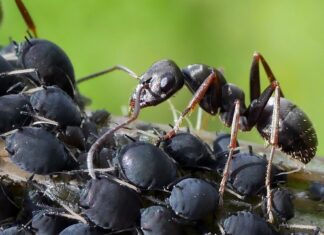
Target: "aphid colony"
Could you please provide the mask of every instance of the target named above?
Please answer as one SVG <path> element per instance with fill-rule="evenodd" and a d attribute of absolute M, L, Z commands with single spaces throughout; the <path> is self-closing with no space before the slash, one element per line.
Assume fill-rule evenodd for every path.
<path fill-rule="evenodd" d="M 55 44 L 47 40 L 30 37 L 21 43 L 13 42 L 0 50 L 0 132 L 5 141 L 5 147 L 11 161 L 23 170 L 33 174 L 49 176 L 47 181 L 35 181 L 32 176 L 26 183 L 3 180 L 0 193 L 0 215 L 3 234 L 211 234 L 284 234 L 281 224 L 292 218 L 294 213 L 291 193 L 282 186 L 287 180 L 283 170 L 252 151 L 238 150 L 237 133 L 238 129 L 246 131 L 256 126 L 261 135 L 272 145 L 271 160 L 276 147 L 304 163 L 308 163 L 315 155 L 317 144 L 316 133 L 305 113 L 285 98 L 267 63 L 260 54 L 254 54 L 251 72 L 251 103 L 247 108 L 244 102 L 244 93 L 236 86 L 227 82 L 221 71 L 205 65 L 191 65 L 181 70 L 172 60 L 162 60 L 155 63 L 141 76 L 122 66 L 113 67 L 99 74 L 119 69 L 128 73 L 140 81 L 130 100 L 131 117 L 113 128 L 109 120 L 109 113 L 105 111 L 85 112 L 83 98 L 78 92 L 72 64 L 63 50 Z M 166 100 L 185 85 L 194 93 L 194 97 L 180 117 L 173 129 L 168 132 L 156 129 L 155 138 L 147 138 L 146 134 L 153 129 L 141 130 L 134 137 L 121 135 L 117 131 L 134 121 L 142 108 L 158 104 Z M 197 104 L 212 115 L 218 114 L 225 125 L 232 126 L 231 135 L 218 135 L 214 143 L 213 150 L 199 138 L 187 132 L 178 132 L 182 120 Z M 260 60 L 268 76 L 270 84 L 262 93 L 260 89 L 259 64 Z M 21 11 L 29 28 L 36 38 L 35 28 L 26 9 Z M 20 185 L 20 193 L 14 193 L 15 184 Z M 96 74 L 77 80 L 81 82 L 90 79 Z M 24 9 L 22 2 L 17 0 L 18 8 Z M 224 194 L 225 188 L 234 195 Z"/>

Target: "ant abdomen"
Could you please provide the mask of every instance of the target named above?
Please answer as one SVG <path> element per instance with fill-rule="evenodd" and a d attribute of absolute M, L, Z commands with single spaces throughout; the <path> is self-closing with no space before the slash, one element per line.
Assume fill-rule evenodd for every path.
<path fill-rule="evenodd" d="M 278 146 L 281 150 L 283 152 L 289 155 L 305 164 L 307 164 L 315 155 L 318 143 L 316 133 L 311 121 L 305 113 L 301 109 L 291 102 L 281 96 L 280 100 L 279 125 Z M 272 114 L 273 110 L 274 98 L 270 98 L 261 115 L 257 123 L 257 128 L 259 132 L 264 139 L 269 142 L 271 131 Z"/>

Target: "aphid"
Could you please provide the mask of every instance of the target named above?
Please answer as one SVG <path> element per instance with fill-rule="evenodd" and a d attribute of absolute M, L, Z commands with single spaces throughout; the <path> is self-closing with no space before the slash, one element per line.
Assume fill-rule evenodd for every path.
<path fill-rule="evenodd" d="M 266 235 L 274 235 L 278 234 L 268 225 L 266 221 L 257 215 L 250 212 L 245 211 L 242 211 L 235 213 L 224 220 L 223 227 L 224 231 L 226 235 L 261 235 L 259 234 Z"/>
<path fill-rule="evenodd" d="M 26 73 L 27 74 L 34 71 L 32 70 L 16 70 L 16 72 L 14 66 L 13 68 L 0 54 L 0 96 L 11 94 L 15 94 L 21 92 L 25 87 L 30 86 L 34 86 L 33 81 L 26 77 Z"/>
<path fill-rule="evenodd" d="M 12 196 L 7 187 L 1 182 L 0 183 L 0 222 L 10 218 L 14 221 L 18 213 L 18 209 L 19 209 L 12 199 Z"/>
<path fill-rule="evenodd" d="M 309 188 L 310 197 L 315 200 L 317 200 L 324 201 L 324 183 L 316 182 L 312 182 Z"/>
<path fill-rule="evenodd" d="M 101 235 L 105 234 L 103 232 L 99 232 L 98 230 L 94 228 L 89 226 L 89 225 L 81 223 L 76 223 L 78 224 L 74 224 L 66 228 L 58 234 L 61 235 L 69 235 L 73 234 L 82 235 Z"/>
<path fill-rule="evenodd" d="M 294 207 L 292 199 L 293 199 L 293 195 L 287 190 L 280 188 L 276 188 L 271 191 L 272 195 L 272 206 L 273 204 L 272 210 L 275 217 L 279 223 L 281 223 L 289 220 L 294 217 Z M 266 214 L 266 200 L 264 200 L 263 203 L 263 210 Z"/>
<path fill-rule="evenodd" d="M 144 235 L 161 235 L 168 234 L 172 235 L 183 234 L 181 230 L 181 226 L 177 223 L 171 210 L 165 207 L 161 206 L 152 206 L 142 210 L 141 215 L 141 230 L 143 231 Z"/>
<path fill-rule="evenodd" d="M 134 227 L 139 224 L 140 216 L 140 210 L 141 204 L 138 196 L 136 192 L 128 188 L 106 178 L 97 179 L 88 181 L 80 200 L 80 204 L 84 209 L 84 214 L 94 223 L 100 227 L 113 230 L 120 230 Z"/>
<path fill-rule="evenodd" d="M 36 234 L 43 234 L 54 235 L 58 234 L 63 230 L 69 226 L 77 222 L 76 221 L 76 220 L 71 219 L 64 216 L 63 217 L 62 211 L 54 209 L 50 209 L 46 210 L 42 210 L 38 212 L 34 215 L 32 219 L 31 224 L 32 229 L 36 231 Z"/>
<path fill-rule="evenodd" d="M 173 186 L 170 197 L 168 198 L 168 202 L 175 214 L 183 218 L 190 220 L 199 220 L 204 218 L 208 215 L 213 214 L 216 210 L 218 203 L 219 194 L 215 187 L 209 183 L 201 179 L 195 178 L 187 178 L 182 180 Z"/>
<path fill-rule="evenodd" d="M 29 39 L 23 42 L 18 46 L 17 57 L 18 57 L 17 64 L 17 68 L 25 69 L 32 68 L 36 69 L 38 73 L 39 78 L 35 77 L 34 79 L 41 79 L 42 84 L 49 86 L 56 85 L 66 92 L 69 96 L 74 97 L 74 89 L 75 83 L 74 72 L 72 64 L 70 60 L 63 50 L 55 44 L 47 40 L 41 39 Z"/>
<path fill-rule="evenodd" d="M 48 174 L 53 172 L 57 172 L 65 170 L 71 170 L 77 166 L 76 162 L 69 155 L 65 149 L 64 145 L 53 135 L 49 132 L 42 128 L 32 127 L 24 127 L 19 129 L 14 133 L 6 138 L 6 149 L 8 152 L 12 161 L 22 169 L 32 173 L 41 174 Z"/>
<path fill-rule="evenodd" d="M 73 98 L 75 94 L 75 81 L 74 70 L 71 61 L 63 50 L 53 42 L 43 39 L 36 39 L 37 37 L 36 27 L 27 9 L 21 0 L 16 0 L 16 4 L 28 28 L 36 38 L 28 39 L 26 36 L 26 41 L 21 43 L 13 43 L 13 49 L 9 50 L 8 54 L 4 51 L 2 51 L 2 56 L 7 57 L 9 54 L 16 59 L 10 61 L 16 69 L 34 69 L 38 72 L 27 75 L 33 80 L 48 86 L 56 85 L 66 92 L 69 95 Z"/>
<path fill-rule="evenodd" d="M 143 142 L 134 142 L 123 147 L 118 154 L 116 158 L 116 161 L 121 172 L 124 177 L 133 184 L 141 188 L 148 189 L 161 189 L 169 184 L 175 180 L 177 175 L 176 167 L 174 163 L 167 154 L 157 147 L 151 144 Z"/>
<path fill-rule="evenodd" d="M 80 126 L 81 122 L 81 113 L 78 107 L 71 98 L 71 97 L 66 94 L 63 90 L 56 86 L 50 86 L 48 87 L 44 86 L 43 89 L 36 91 L 31 95 L 30 100 L 32 107 L 39 115 L 54 121 L 58 122 L 59 125 L 64 127 L 69 126 Z"/>
<path fill-rule="evenodd" d="M 257 195 L 265 191 L 265 184 L 264 180 L 266 176 L 267 164 L 267 160 L 259 156 L 252 152 L 242 152 L 242 151 L 235 154 L 231 164 L 229 168 L 229 175 L 228 182 L 230 187 L 242 196 L 246 196 Z M 286 180 L 285 175 L 276 176 L 281 172 L 276 166 L 272 165 L 271 170 L 271 184 L 274 185 Z"/>
<path fill-rule="evenodd" d="M 24 227 L 18 226 L 14 226 L 10 227 L 0 231 L 0 234 L 3 235 L 33 235 L 34 233 L 28 229 Z"/>
<path fill-rule="evenodd" d="M 208 145 L 204 143 L 201 139 L 189 133 L 177 133 L 173 138 L 169 139 L 162 143 L 163 148 L 166 153 L 178 162 L 180 166 L 184 167 L 195 168 L 207 168 L 212 169 L 216 165 L 216 161 L 213 156 L 211 150 Z"/>
<path fill-rule="evenodd" d="M 0 118 L 0 133 L 4 133 L 13 130 L 17 128 L 21 128 L 22 126 L 29 125 L 31 121 L 32 120 L 30 116 L 28 115 L 23 114 L 23 112 L 27 112 L 31 109 L 31 105 L 29 101 L 28 97 L 25 96 L 21 94 L 10 94 L 12 95 L 8 95 L 0 96 L 0 109 L 2 113 L 1 117 Z"/>

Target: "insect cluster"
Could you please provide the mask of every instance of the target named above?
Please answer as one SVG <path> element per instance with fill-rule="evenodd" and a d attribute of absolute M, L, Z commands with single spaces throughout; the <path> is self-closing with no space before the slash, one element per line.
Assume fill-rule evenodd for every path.
<path fill-rule="evenodd" d="M 297 234 L 293 228 L 282 228 L 287 221 L 294 217 L 293 195 L 284 186 L 287 181 L 284 169 L 269 163 L 264 156 L 240 148 L 236 138 L 238 129 L 247 131 L 256 126 L 262 137 L 272 145 L 272 151 L 276 147 L 304 163 L 308 163 L 315 155 L 317 144 L 316 133 L 305 113 L 285 98 L 267 63 L 260 54 L 254 54 L 251 72 L 251 103 L 247 108 L 244 102 L 244 93 L 236 86 L 227 82 L 222 72 L 206 65 L 190 65 L 181 70 L 172 60 L 162 60 L 155 63 L 141 76 L 122 66 L 116 66 L 102 72 L 76 80 L 71 62 L 63 50 L 51 41 L 37 38 L 36 29 L 28 12 L 20 0 L 15 0 L 32 34 L 20 43 L 14 41 L 0 50 L 0 106 L 2 113 L 0 120 L 0 132 L 5 142 L 5 148 L 11 161 L 21 169 L 29 173 L 31 177 L 24 182 L 3 178 L 0 183 L 0 210 L 1 234 L 199 234 Z M 103 110 L 86 112 L 84 108 L 84 98 L 78 91 L 76 84 L 114 70 L 123 70 L 140 81 L 130 100 L 131 115 L 129 119 L 114 126 L 110 121 L 110 114 Z M 194 93 L 194 97 L 171 131 L 145 126 L 131 128 L 131 134 L 122 134 L 117 131 L 134 121 L 142 108 L 158 104 L 166 100 L 185 85 Z M 219 114 L 225 125 L 232 126 L 231 134 L 218 134 L 212 148 L 190 132 L 179 132 L 181 120 L 198 104 L 211 115 Z M 259 62 L 263 65 L 271 84 L 262 93 L 260 89 Z M 301 229 L 306 234 L 319 234 L 319 228 L 307 231 L 307 226 Z M 34 174 L 44 177 L 34 179 Z"/>

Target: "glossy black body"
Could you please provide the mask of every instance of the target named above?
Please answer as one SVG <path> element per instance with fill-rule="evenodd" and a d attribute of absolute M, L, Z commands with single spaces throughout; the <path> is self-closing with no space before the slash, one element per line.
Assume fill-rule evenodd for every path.
<path fill-rule="evenodd" d="M 169 98 L 182 88 L 184 83 L 184 75 L 176 64 L 171 60 L 160 60 L 152 65 L 140 78 L 140 84 L 147 84 L 148 87 L 142 92 L 140 99 L 140 108 L 157 105 L 161 103 Z M 130 104 L 131 108 L 133 108 L 135 96 L 135 92 L 131 98 Z"/>
<path fill-rule="evenodd" d="M 17 68 L 25 69 L 29 68 L 33 68 L 37 69 L 39 77 L 34 77 L 34 79 L 39 79 L 46 85 L 57 85 L 68 94 L 72 97 L 74 97 L 74 91 L 75 81 L 74 70 L 72 64 L 70 60 L 64 51 L 58 46 L 52 42 L 44 39 L 29 39 L 19 45 L 17 53 L 18 60 L 17 63 Z"/>
<path fill-rule="evenodd" d="M 31 105 L 29 101 L 28 97 L 25 96 L 20 94 L 10 94 L 12 95 L 8 95 L 0 96 L 0 108 L 1 112 L 0 121 L 0 133 L 2 133 L 19 128 L 26 125 L 29 125 L 32 119 L 29 115 L 23 114 L 21 113 L 23 112 L 27 112 L 31 109 Z"/>
<path fill-rule="evenodd" d="M 21 91 L 29 82 L 27 78 L 22 75 L 12 75 L 8 76 L 0 76 L 0 96 L 6 95 L 8 94 L 17 93 Z M 9 72 L 15 70 L 15 68 L 10 64 L 0 55 L 0 74 L 2 73 Z M 15 87 L 14 90 L 10 88 Z"/>
<path fill-rule="evenodd" d="M 318 142 L 315 130 L 310 120 L 304 112 L 299 108 L 288 100 L 284 98 L 280 98 L 279 126 L 278 147 L 285 153 L 302 162 L 306 164 L 313 158 L 316 152 Z M 271 133 L 271 126 L 273 107 L 274 99 L 270 98 L 259 119 L 257 124 L 257 128 L 262 137 L 268 141 L 269 141 Z"/>
<path fill-rule="evenodd" d="M 266 221 L 257 215 L 250 212 L 244 211 L 240 211 L 226 218 L 223 224 L 224 230 L 226 235 L 278 235 L 267 223 Z"/>
<path fill-rule="evenodd" d="M 145 189 L 161 189 L 169 184 L 175 180 L 177 176 L 177 171 L 176 166 L 169 156 L 156 146 L 149 143 L 141 142 L 135 142 L 124 146 L 118 154 L 116 159 L 118 164 L 118 167 L 122 173 L 122 175 L 130 182 L 138 187 Z"/>
<path fill-rule="evenodd" d="M 280 223 L 285 222 L 289 220 L 294 217 L 295 211 L 294 212 L 293 195 L 288 190 L 281 188 L 276 188 L 271 191 L 272 197 L 272 210 L 275 216 L 277 221 Z M 262 206 L 263 211 L 266 215 L 266 198 L 264 198 Z"/>
<path fill-rule="evenodd" d="M 49 211 L 45 210 L 41 210 L 33 216 L 31 223 L 31 225 L 32 229 L 37 232 L 35 233 L 38 235 L 42 234 L 47 235 L 56 235 L 58 234 L 67 227 L 75 223 L 77 221 L 58 215 L 63 212 L 62 211 L 58 211 L 52 210 Z"/>
<path fill-rule="evenodd" d="M 152 206 L 147 208 L 146 208 L 141 211 L 141 229 L 144 235 L 163 235 L 167 234 L 174 235 L 183 234 L 183 231 L 181 231 L 181 226 L 177 223 L 173 213 L 171 210 L 165 207 L 161 206 Z"/>
<path fill-rule="evenodd" d="M 101 232 L 100 232 L 94 228 L 89 226 L 88 224 L 78 223 L 76 224 L 74 224 L 66 228 L 58 234 L 61 235 L 71 235 L 73 234 L 78 235 L 102 235 L 105 233 Z"/>
<path fill-rule="evenodd" d="M 217 190 L 215 186 L 201 179 L 195 178 L 187 178 L 182 180 L 173 186 L 170 197 L 167 199 L 170 205 L 175 214 L 183 218 L 194 221 L 195 220 L 199 220 L 204 218 L 208 215 L 210 215 L 214 213 L 218 205 L 218 201 L 219 195 Z"/>
<path fill-rule="evenodd" d="M 188 133 L 177 133 L 173 138 L 169 139 L 162 143 L 163 150 L 171 156 L 181 167 L 198 168 L 202 167 L 204 168 L 208 168 L 212 169 L 216 165 L 216 161 L 213 156 L 212 152 L 208 145 L 206 144 L 200 139 L 192 134 Z"/>
<path fill-rule="evenodd" d="M 267 165 L 267 160 L 253 153 L 239 152 L 234 155 L 232 161 L 229 171 L 229 177 L 228 182 L 231 188 L 238 193 L 243 196 L 248 196 L 260 194 L 265 191 L 265 181 Z M 286 179 L 286 175 L 278 176 L 276 175 L 281 172 L 279 170 L 275 165 L 272 165 L 271 176 L 271 182 L 273 186 L 280 182 L 284 182 Z"/>
<path fill-rule="evenodd" d="M 64 127 L 69 126 L 80 126 L 81 122 L 81 113 L 78 107 L 74 102 L 71 97 L 66 94 L 63 90 L 56 86 L 50 86 L 48 87 L 44 87 L 40 90 L 33 93 L 30 98 L 30 101 L 33 108 L 39 115 L 58 122 L 59 125 Z"/>
<path fill-rule="evenodd" d="M 23 127 L 13 134 L 6 138 L 6 149 L 8 152 L 12 161 L 22 169 L 32 173 L 41 174 L 48 174 L 53 172 L 57 172 L 65 170 L 69 170 L 74 169 L 77 165 L 75 161 L 69 155 L 66 151 L 64 146 L 54 135 L 42 128 L 32 127 Z"/>
<path fill-rule="evenodd" d="M 141 204 L 138 196 L 136 192 L 126 187 L 105 178 L 93 180 L 88 181 L 80 200 L 80 204 L 84 209 L 84 214 L 94 223 L 98 226 L 106 229 L 119 230 L 134 227 L 140 223 L 140 210 Z"/>

